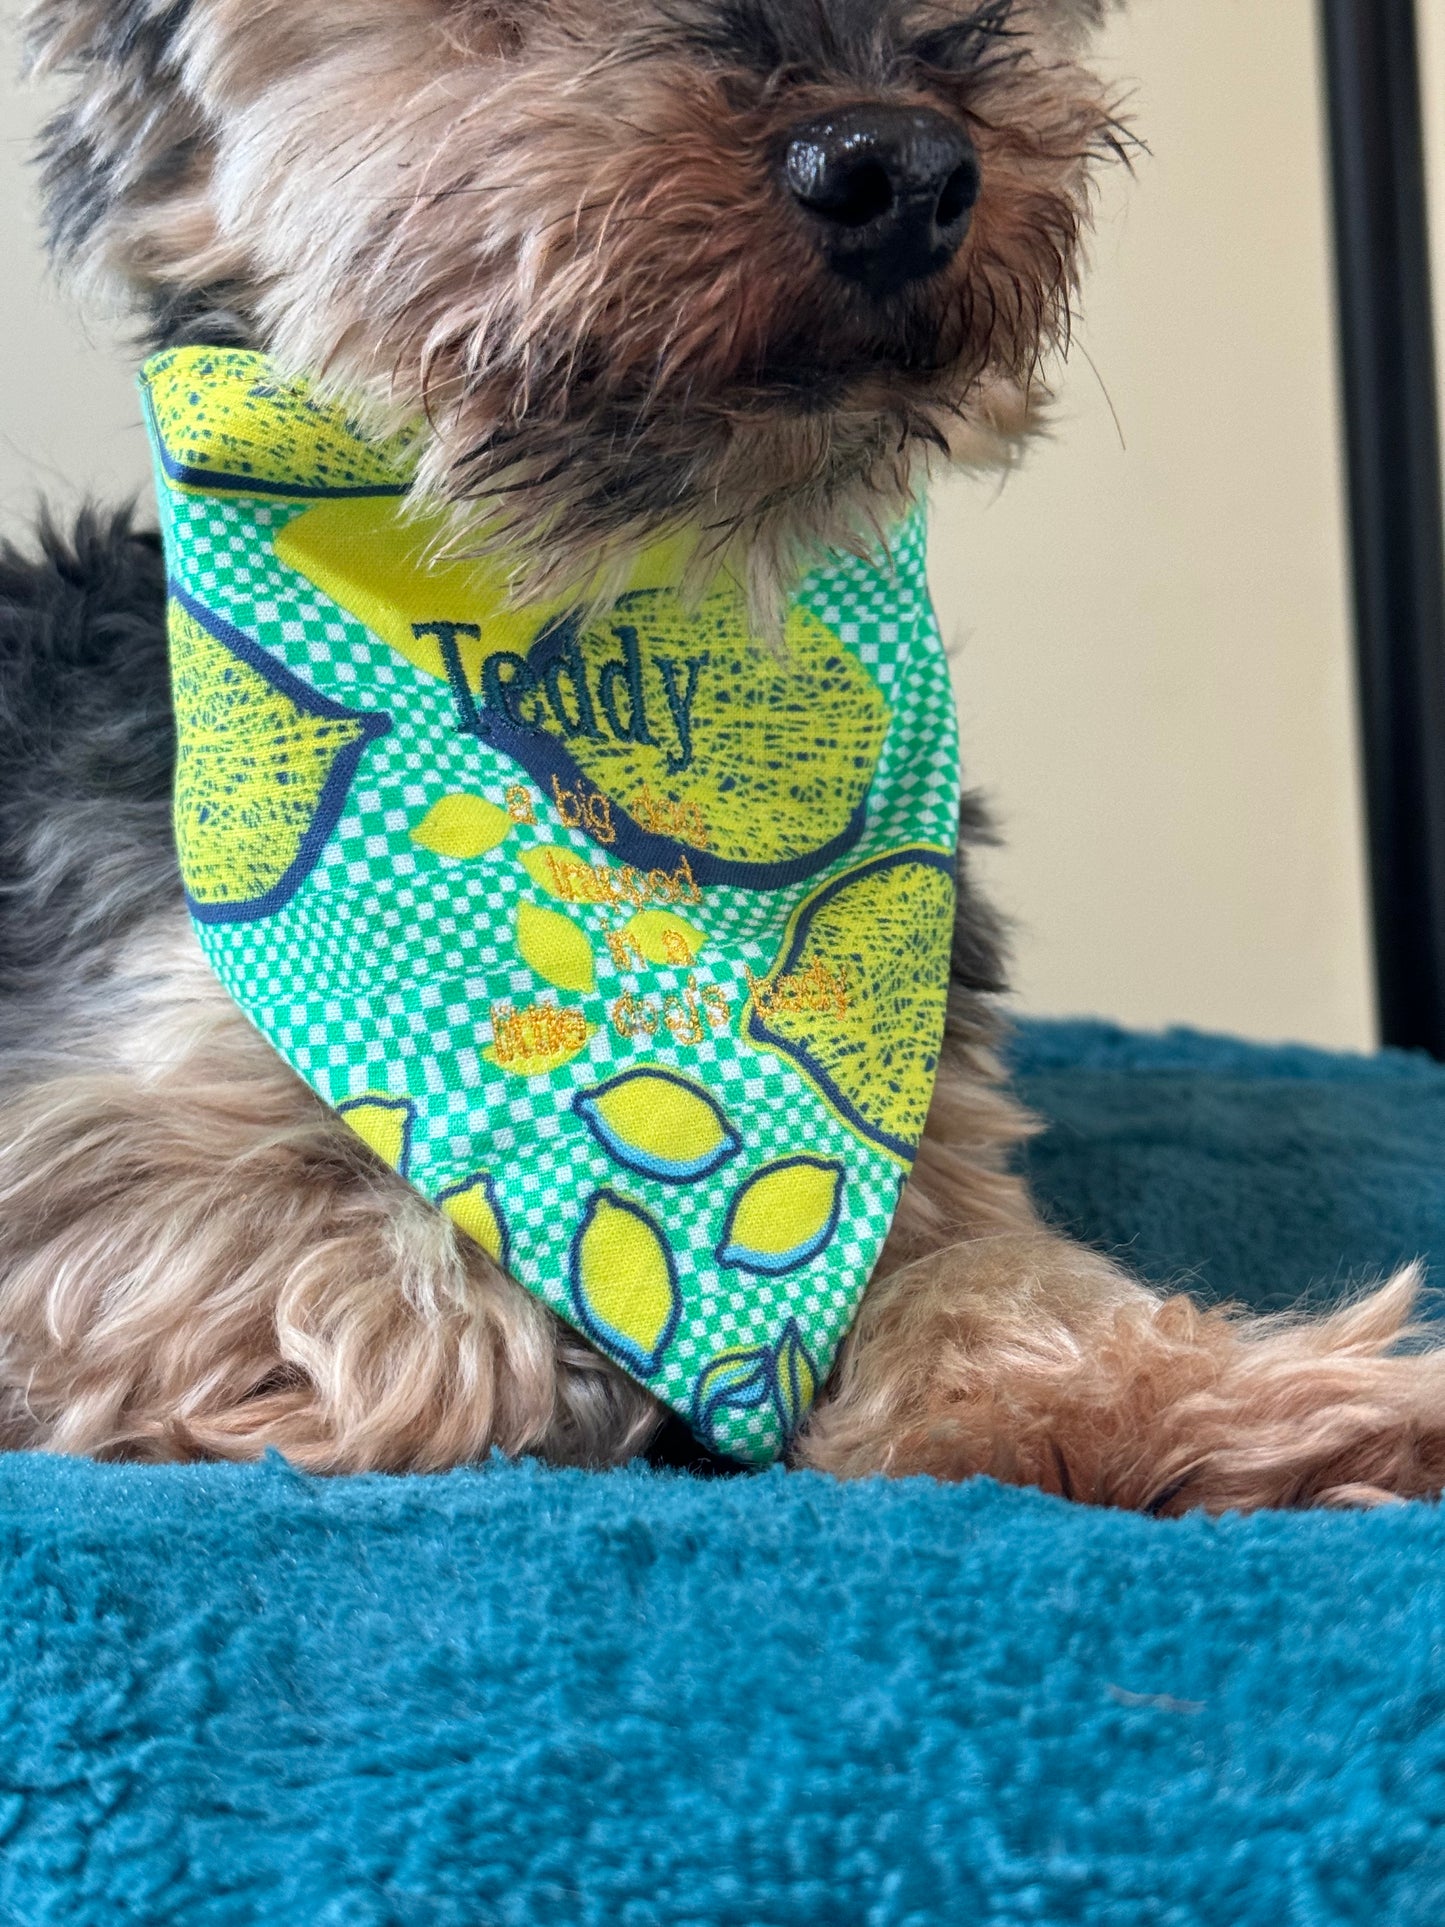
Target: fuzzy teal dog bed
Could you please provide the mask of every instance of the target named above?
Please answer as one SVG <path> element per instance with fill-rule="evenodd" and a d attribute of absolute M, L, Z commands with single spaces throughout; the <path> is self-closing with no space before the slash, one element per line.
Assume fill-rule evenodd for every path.
<path fill-rule="evenodd" d="M 779 1473 L 711 1482 L 642 1471 L 595 1477 L 499 1464 L 432 1480 L 312 1482 L 273 1460 L 255 1468 L 125 1469 L 19 1457 L 0 1462 L 0 1924 L 9 1927 L 957 1927 L 1196 1927 L 1438 1927 L 1445 1918 L 1445 1520 L 1438 1509 L 1165 1523 L 1092 1512 L 991 1485 L 833 1484 Z M 1029 1157 L 1051 1214 L 1156 1276 L 1275 1306 L 1423 1253 L 1445 1278 L 1445 1070 L 1410 1058 L 1349 1059 L 1179 1035 L 1147 1040 L 1095 1025 L 1030 1026 L 1016 1049 L 1024 1093 L 1054 1124 Z"/>

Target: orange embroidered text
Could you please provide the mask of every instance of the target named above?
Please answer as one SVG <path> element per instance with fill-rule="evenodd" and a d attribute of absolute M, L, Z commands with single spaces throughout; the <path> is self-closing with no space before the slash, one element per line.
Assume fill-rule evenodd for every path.
<path fill-rule="evenodd" d="M 584 790 L 580 784 L 574 789 L 563 789 L 554 773 L 551 779 L 555 803 L 563 827 L 583 829 L 605 845 L 611 845 L 616 840 L 616 829 L 613 821 L 611 800 L 599 790 Z"/>
<path fill-rule="evenodd" d="M 548 1004 L 538 1004 L 518 1010 L 506 1004 L 493 1004 L 490 1012 L 493 1031 L 493 1050 L 497 1062 L 503 1066 L 520 1061 L 553 1056 L 582 1048 L 587 1043 L 588 1027 L 581 1012 Z"/>
<path fill-rule="evenodd" d="M 831 968 L 818 959 L 803 970 L 787 974 L 772 982 L 756 977 L 750 968 L 744 966 L 752 1002 L 759 1015 L 766 1018 L 790 1012 L 806 1012 L 844 1017 L 850 1008 L 846 974 L 841 967 Z"/>
<path fill-rule="evenodd" d="M 702 1044 L 709 1030 L 727 1030 L 732 1019 L 729 998 L 715 985 L 700 986 L 690 973 L 682 993 L 642 998 L 630 990 L 614 1001 L 609 1012 L 617 1034 L 630 1040 L 656 1036 L 664 1030 L 679 1044 Z"/>
<path fill-rule="evenodd" d="M 685 855 L 674 873 L 658 868 L 645 873 L 626 865 L 615 871 L 603 866 L 590 866 L 574 858 L 557 856 L 548 851 L 546 860 L 554 893 L 564 901 L 638 908 L 651 904 L 700 904 L 703 898 Z"/>
<path fill-rule="evenodd" d="M 649 833 L 664 836 L 704 849 L 709 848 L 709 835 L 705 821 L 696 802 L 689 799 L 680 802 L 668 797 L 659 797 L 648 785 L 644 787 L 631 804 L 631 813 L 640 828 Z"/>

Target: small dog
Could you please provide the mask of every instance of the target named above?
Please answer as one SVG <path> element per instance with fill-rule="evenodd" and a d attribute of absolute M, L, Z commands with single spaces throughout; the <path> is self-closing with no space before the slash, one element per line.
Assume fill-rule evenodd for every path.
<path fill-rule="evenodd" d="M 44 179 L 56 255 L 129 287 L 155 344 L 257 347 L 390 425 L 421 423 L 417 495 L 448 510 L 454 534 L 512 558 L 519 595 L 547 595 L 625 566 L 660 535 L 686 533 L 698 564 L 743 574 L 763 625 L 819 548 L 856 551 L 904 511 L 934 456 L 981 467 L 1007 460 L 1040 414 L 1042 359 L 1065 340 L 1094 170 L 1127 144 L 1085 54 L 1105 0 L 37 0 L 28 22 L 34 63 L 74 88 L 45 140 Z M 112 1458 L 284 1455 L 315 1471 L 438 1469 L 501 1450 L 599 1466 L 669 1449 L 663 1407 L 377 1159 L 253 1031 L 205 967 L 182 901 L 169 820 L 173 754 L 160 546 L 126 519 L 89 516 L 70 537 L 44 530 L 40 557 L 0 556 L 0 1444 Z M 1251 1319 L 1161 1296 L 1041 1224 L 1010 1161 L 1030 1127 L 998 1066 L 1001 931 L 969 881 L 985 814 L 964 803 L 952 978 L 935 1099 L 893 1229 L 832 1373 L 790 1447 L 791 1463 L 839 1474 L 995 1475 L 1090 1502 L 1172 1512 L 1433 1494 L 1445 1480 L 1445 1352 L 1400 1353 L 1417 1290 L 1413 1273 L 1324 1321 Z"/>

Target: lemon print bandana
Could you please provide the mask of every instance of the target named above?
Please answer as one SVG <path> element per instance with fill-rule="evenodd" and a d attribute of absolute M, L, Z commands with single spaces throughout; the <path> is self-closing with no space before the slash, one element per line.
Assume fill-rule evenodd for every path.
<path fill-rule="evenodd" d="M 336 410 L 242 351 L 184 349 L 153 358 L 142 374 L 170 576 L 169 628 L 178 746 L 174 825 L 189 911 L 210 966 L 256 1027 L 353 1130 L 527 1288 L 683 1417 L 706 1445 L 739 1461 L 768 1462 L 787 1448 L 850 1325 L 891 1223 L 930 1103 L 944 1020 L 960 781 L 951 689 L 925 583 L 923 521 L 915 514 L 874 562 L 829 557 L 790 604 L 783 648 L 758 642 L 733 584 L 684 604 L 663 555 L 646 561 L 606 613 L 512 606 L 489 565 L 438 559 L 438 530 L 407 503 L 408 442 L 369 442 Z"/>

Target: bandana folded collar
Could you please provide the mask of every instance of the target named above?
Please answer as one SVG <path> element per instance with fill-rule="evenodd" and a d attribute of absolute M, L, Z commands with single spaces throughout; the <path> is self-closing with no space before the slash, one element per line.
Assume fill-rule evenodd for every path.
<path fill-rule="evenodd" d="M 509 606 L 500 577 L 485 564 L 434 562 L 436 528 L 406 509 L 407 444 L 376 444 L 253 354 L 188 348 L 154 358 L 142 374 L 171 580 L 169 622 L 178 747 L 174 824 L 188 904 L 203 951 L 228 992 L 278 1051 L 371 1147 L 547 1305 L 685 1418 L 709 1448 L 754 1464 L 782 1453 L 833 1361 L 887 1235 L 930 1102 L 943 1026 L 960 785 L 952 692 L 925 581 L 922 517 L 910 517 L 876 565 L 834 556 L 806 579 L 789 611 L 782 655 L 749 634 L 744 598 L 724 579 L 694 608 L 673 592 L 664 556 L 645 563 L 605 615 Z"/>

